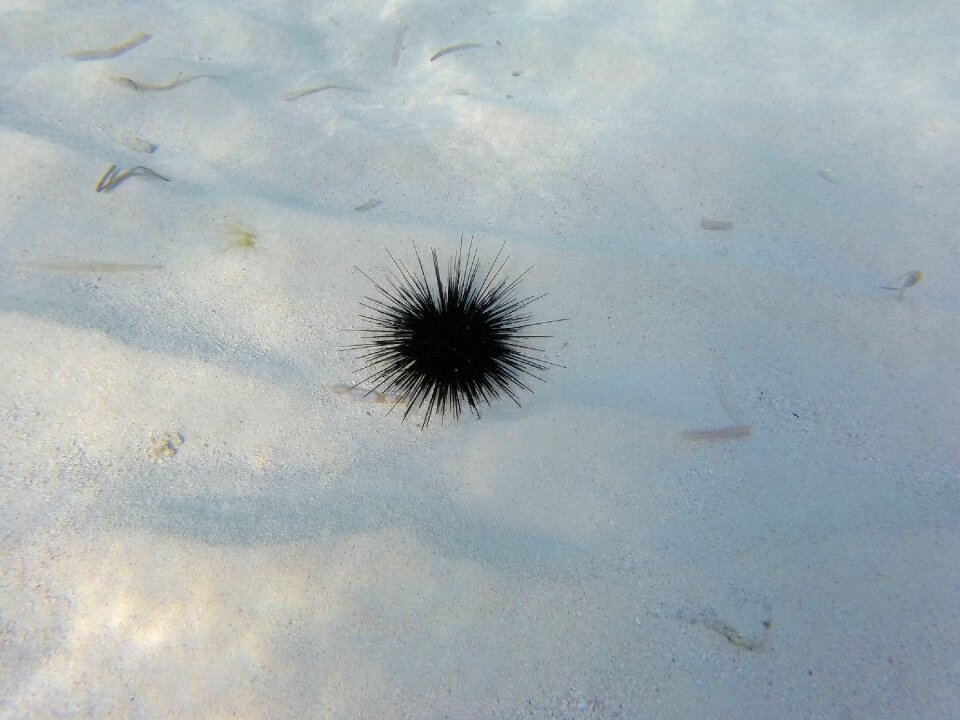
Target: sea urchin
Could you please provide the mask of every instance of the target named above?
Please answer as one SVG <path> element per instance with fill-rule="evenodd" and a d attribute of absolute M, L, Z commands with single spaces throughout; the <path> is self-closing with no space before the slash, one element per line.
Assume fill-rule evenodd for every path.
<path fill-rule="evenodd" d="M 532 322 L 526 308 L 544 296 L 517 297 L 518 284 L 530 268 L 511 280 L 501 274 L 508 258 L 501 259 L 503 245 L 484 275 L 480 275 L 479 257 L 471 241 L 465 253 L 462 238 L 459 250 L 448 265 L 446 279 L 442 276 L 436 250 L 432 250 L 432 283 L 415 247 L 419 275 L 389 254 L 395 268 L 381 284 L 360 271 L 375 287 L 380 297 L 368 297 L 360 304 L 371 312 L 360 316 L 368 325 L 358 329 L 363 341 L 347 348 L 359 351 L 358 358 L 364 365 L 357 372 L 369 372 L 355 387 L 372 382 L 370 393 L 388 393 L 407 405 L 403 419 L 416 407 L 425 407 L 422 428 L 426 427 L 435 413 L 459 417 L 464 402 L 480 417 L 479 406 L 506 394 L 519 406 L 517 387 L 533 392 L 523 381 L 524 375 L 537 378 L 554 363 L 542 358 L 543 351 L 527 343 L 550 336 L 529 334 L 529 328 L 560 320 Z"/>

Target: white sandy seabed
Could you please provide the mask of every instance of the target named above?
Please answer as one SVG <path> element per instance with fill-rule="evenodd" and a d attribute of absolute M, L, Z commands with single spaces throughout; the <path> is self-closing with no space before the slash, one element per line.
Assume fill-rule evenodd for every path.
<path fill-rule="evenodd" d="M 5 718 L 944 718 L 960 716 L 960 487 L 960 378 L 958 5 L 798 2 L 361 2 L 99 2 L 7 1 L 0 16 L 0 368 L 0 531 L 0 715 Z M 378 277 L 416 247 L 454 253 L 463 231 L 489 259 L 506 242 L 511 273 L 536 265 L 523 282 L 541 319 L 569 317 L 542 346 L 558 367 L 523 403 L 428 427 L 330 389 L 357 380 L 347 345 L 369 283 L 353 266 Z M 98 194 L 94 187 L 110 165 L 147 168 L 169 179 L 136 174 Z M 146 32 L 151 38 L 109 59 L 76 54 L 115 47 Z M 881 288 L 917 269 L 924 277 L 903 295 Z M 289 92 L 338 85 L 288 100 Z M 433 60 L 436 51 L 476 43 Z"/>

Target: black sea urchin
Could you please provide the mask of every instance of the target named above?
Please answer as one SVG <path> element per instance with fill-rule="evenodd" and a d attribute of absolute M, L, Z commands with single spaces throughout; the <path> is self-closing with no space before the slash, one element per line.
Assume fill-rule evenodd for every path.
<path fill-rule="evenodd" d="M 360 271 L 375 287 L 380 297 L 367 297 L 362 306 L 372 312 L 360 316 L 368 325 L 359 329 L 363 342 L 351 346 L 364 366 L 357 372 L 371 371 L 354 387 L 372 382 L 371 392 L 388 393 L 407 403 L 404 420 L 414 407 L 426 407 L 422 425 L 425 429 L 434 413 L 459 417 L 464 401 L 479 418 L 481 401 L 489 405 L 504 392 L 519 406 L 517 387 L 533 392 L 521 379 L 526 375 L 543 380 L 538 374 L 554 364 L 541 357 L 542 350 L 529 345 L 528 341 L 551 336 L 528 334 L 530 328 L 559 320 L 532 322 L 526 308 L 541 297 L 517 297 L 518 284 L 530 268 L 511 280 L 500 275 L 508 258 L 501 259 L 503 246 L 481 278 L 479 257 L 471 242 L 465 253 L 462 240 L 459 249 L 448 266 L 446 280 L 442 277 L 436 250 L 431 250 L 434 280 L 432 284 L 415 247 L 419 276 L 390 255 L 397 273 L 388 273 L 382 285 Z"/>

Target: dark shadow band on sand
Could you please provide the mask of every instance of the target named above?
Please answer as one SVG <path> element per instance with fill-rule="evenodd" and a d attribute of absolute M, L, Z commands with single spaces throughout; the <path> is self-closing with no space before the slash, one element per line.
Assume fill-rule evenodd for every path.
<path fill-rule="evenodd" d="M 375 533 L 397 527 L 409 530 L 421 543 L 432 548 L 438 556 L 469 559 L 515 575 L 533 573 L 540 577 L 580 575 L 591 560 L 586 549 L 561 536 L 507 522 L 503 518 L 458 507 L 448 497 L 437 493 L 373 493 L 359 490 L 351 480 L 343 481 L 343 488 L 310 489 L 310 471 L 287 473 L 284 480 L 271 479 L 271 484 L 285 487 L 282 491 L 255 497 L 226 494 L 200 493 L 174 496 L 166 493 L 133 492 L 122 498 L 114 509 L 117 524 L 210 545 L 260 546 L 295 543 L 327 544 L 357 533 Z M 303 486 L 302 495 L 293 490 Z"/>

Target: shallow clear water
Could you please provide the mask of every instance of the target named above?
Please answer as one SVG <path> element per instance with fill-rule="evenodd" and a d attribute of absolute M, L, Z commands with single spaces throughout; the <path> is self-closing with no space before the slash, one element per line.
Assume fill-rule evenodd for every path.
<path fill-rule="evenodd" d="M 0 713 L 3 717 L 940 718 L 958 715 L 958 454 L 960 319 L 957 189 L 960 136 L 955 44 L 960 18 L 952 3 L 903 8 L 817 2 L 521 3 L 180 3 L 67 5 L 26 0 L 0 8 L 0 149 L 6 171 L 0 203 L 0 507 Z M 545 359 L 558 364 L 520 398 L 421 429 L 422 409 L 406 418 L 375 396 L 342 391 L 363 378 L 351 344 L 374 279 L 432 247 L 450 258 L 465 235 L 488 263 L 505 242 L 508 277 L 521 274 L 535 319 L 567 318 L 542 343 Z"/>

